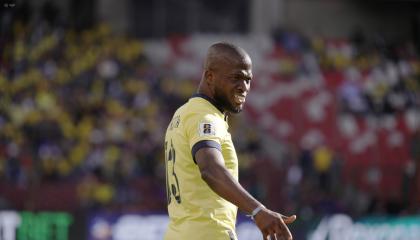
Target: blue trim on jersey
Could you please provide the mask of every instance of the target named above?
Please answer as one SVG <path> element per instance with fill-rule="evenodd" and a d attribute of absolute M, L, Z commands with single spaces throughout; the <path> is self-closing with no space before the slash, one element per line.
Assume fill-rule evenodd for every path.
<path fill-rule="evenodd" d="M 199 149 L 200 150 L 202 148 L 215 148 L 219 150 L 221 153 L 221 145 L 215 141 L 211 140 L 202 140 L 194 144 L 191 151 L 194 162 L 195 163 L 197 163 L 195 159 L 195 155 Z"/>
<path fill-rule="evenodd" d="M 204 94 L 199 93 L 195 93 L 197 94 L 192 95 L 192 98 L 196 97 L 200 97 L 208 101 L 213 105 L 223 114 L 224 114 L 224 110 L 220 104 L 218 104 L 215 100 Z"/>

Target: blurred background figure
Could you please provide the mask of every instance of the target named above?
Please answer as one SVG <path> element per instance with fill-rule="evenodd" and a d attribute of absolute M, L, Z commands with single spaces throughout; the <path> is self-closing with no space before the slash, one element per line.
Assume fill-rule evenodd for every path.
<path fill-rule="evenodd" d="M 76 0 L 55 1 L 3 0 L 0 9 L 0 210 L 0 220 L 9 211 L 14 211 L 12 224 L 17 240 L 29 235 L 46 211 L 64 215 L 47 215 L 54 220 L 46 225 L 59 230 L 38 239 L 59 239 L 58 233 L 69 239 L 123 239 L 131 225 L 138 226 L 145 222 L 160 225 L 166 210 L 163 137 L 172 113 L 193 94 L 199 80 L 206 47 L 217 41 L 230 41 L 248 49 L 253 60 L 255 80 L 242 118 L 229 118 L 239 159 L 241 182 L 249 191 L 273 210 L 286 213 L 297 213 L 299 220 L 291 229 L 296 239 L 306 239 L 323 217 L 342 212 L 355 221 L 374 216 L 408 217 L 420 215 L 420 107 L 420 1 L 396 1 L 262 0 L 235 1 L 169 0 L 146 1 Z M 248 239 L 241 236 L 242 228 L 238 226 L 239 239 Z M 147 234 L 138 239 L 155 239 Z M 128 215 L 136 213 L 144 218 Z M 243 234 L 251 239 L 252 233 Z"/>

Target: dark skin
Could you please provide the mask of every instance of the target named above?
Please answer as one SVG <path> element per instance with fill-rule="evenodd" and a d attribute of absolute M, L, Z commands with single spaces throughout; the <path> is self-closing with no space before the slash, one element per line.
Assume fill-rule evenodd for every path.
<path fill-rule="evenodd" d="M 242 110 L 246 95 L 249 93 L 252 76 L 252 66 L 251 59 L 245 51 L 232 45 L 224 43 L 218 43 L 210 46 L 206 59 L 205 68 L 198 92 L 204 94 L 213 99 L 221 105 L 226 112 L 238 113 Z M 220 151 L 214 148 L 203 148 L 196 152 L 195 159 L 200 170 L 202 179 L 207 183 L 212 190 L 225 199 L 234 204 L 241 210 L 246 213 L 250 213 L 256 208 L 262 204 L 249 194 L 230 173 L 225 166 L 223 157 Z M 256 224 L 262 233 L 265 240 L 269 235 L 271 240 L 278 239 L 284 239 L 291 240 L 293 236 L 286 225 L 295 221 L 296 215 L 285 216 L 264 207 L 254 218 Z"/>

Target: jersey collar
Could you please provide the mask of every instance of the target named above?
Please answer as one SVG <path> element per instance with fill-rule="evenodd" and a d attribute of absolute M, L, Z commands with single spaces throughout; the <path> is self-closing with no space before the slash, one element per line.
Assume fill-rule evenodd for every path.
<path fill-rule="evenodd" d="M 224 110 L 215 100 L 204 94 L 199 93 L 195 93 L 197 94 L 192 95 L 192 98 L 196 97 L 200 97 L 208 101 L 217 108 L 220 112 L 226 116 L 226 112 Z"/>

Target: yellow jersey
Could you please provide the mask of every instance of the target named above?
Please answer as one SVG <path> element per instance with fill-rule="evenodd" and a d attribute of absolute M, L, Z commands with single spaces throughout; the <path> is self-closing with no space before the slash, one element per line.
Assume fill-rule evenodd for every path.
<path fill-rule="evenodd" d="M 235 227 L 237 211 L 237 207 L 214 192 L 201 177 L 200 171 L 194 159 L 195 153 L 203 147 L 215 148 L 221 151 L 226 167 L 235 179 L 238 180 L 238 161 L 228 128 L 226 116 L 212 99 L 202 94 L 195 94 L 189 101 L 179 108 L 175 113 L 167 129 L 165 137 L 166 179 L 168 210 L 170 221 L 164 240 L 188 240 L 192 239 L 207 240 L 224 240 L 237 239 L 235 232 Z"/>

